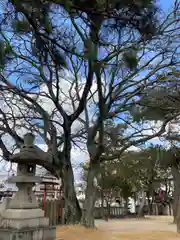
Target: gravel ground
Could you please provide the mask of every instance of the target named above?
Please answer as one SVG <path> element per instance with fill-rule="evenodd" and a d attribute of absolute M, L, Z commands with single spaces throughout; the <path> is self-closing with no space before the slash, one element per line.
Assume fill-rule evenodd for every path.
<path fill-rule="evenodd" d="M 176 225 L 172 224 L 173 220 L 173 218 L 168 216 L 156 217 L 158 216 L 150 216 L 152 217 L 148 217 L 145 219 L 132 219 L 114 220 L 110 220 L 107 222 L 102 220 L 98 220 L 96 221 L 96 225 L 98 229 L 103 231 L 124 232 L 136 232 L 153 231 L 151 232 L 158 231 L 160 232 L 165 231 L 176 232 Z"/>
<path fill-rule="evenodd" d="M 71 226 L 62 226 L 57 227 L 57 234 L 56 239 L 59 240 L 162 240 L 160 239 L 167 240 L 176 240 L 180 239 L 180 235 L 176 233 L 176 226 L 172 222 L 172 217 L 157 217 L 154 216 L 143 219 L 133 219 L 113 220 L 109 220 L 108 222 L 101 220 L 96 221 L 97 230 L 86 229 L 79 225 Z"/>

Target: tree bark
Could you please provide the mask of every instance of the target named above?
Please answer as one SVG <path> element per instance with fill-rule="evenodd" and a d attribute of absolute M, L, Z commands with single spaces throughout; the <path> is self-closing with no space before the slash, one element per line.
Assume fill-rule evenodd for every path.
<path fill-rule="evenodd" d="M 179 192 L 178 190 L 178 195 L 177 199 L 176 206 L 175 205 L 177 213 L 176 212 L 174 220 L 175 222 L 177 227 L 177 231 L 180 235 L 180 208 L 179 210 L 180 206 L 180 197 Z"/>
<path fill-rule="evenodd" d="M 80 222 L 82 213 L 81 210 L 79 203 L 77 199 L 75 190 L 74 185 L 74 178 L 73 173 L 72 166 L 70 166 L 64 170 L 64 182 L 63 186 L 65 202 L 64 215 L 64 220 L 65 224 L 76 224 Z"/>
<path fill-rule="evenodd" d="M 103 185 L 102 183 L 101 194 L 101 218 L 104 219 L 104 194 Z"/>
<path fill-rule="evenodd" d="M 148 204 L 148 215 L 152 215 L 153 210 L 152 205 L 152 201 L 150 200 L 150 196 L 149 192 L 147 192 Z"/>
<path fill-rule="evenodd" d="M 146 200 L 146 194 L 143 190 L 142 194 L 142 198 L 139 208 L 138 213 L 138 217 L 144 217 L 144 208 Z"/>
<path fill-rule="evenodd" d="M 179 233 L 180 231 L 180 210 L 179 212 L 180 208 L 180 173 L 177 165 L 173 164 L 171 169 L 172 171 L 172 173 L 174 181 L 174 192 L 173 209 L 173 215 L 174 219 L 173 223 L 176 223 L 177 225 L 177 229 Z"/>
<path fill-rule="evenodd" d="M 87 180 L 86 197 L 84 203 L 82 215 L 81 222 L 81 224 L 87 228 L 93 228 L 95 227 L 94 216 L 94 208 L 96 197 L 96 187 L 94 182 L 99 166 L 99 164 L 93 164 L 90 160 L 90 164 L 88 172 Z"/>
<path fill-rule="evenodd" d="M 125 201 L 124 208 L 125 206 L 125 214 L 127 215 L 129 212 L 128 204 L 129 202 L 128 198 L 124 199 Z"/>
<path fill-rule="evenodd" d="M 178 194 L 175 192 L 178 192 L 174 190 L 174 194 L 173 207 L 173 223 L 176 224 L 177 223 L 176 219 L 178 204 Z"/>
<path fill-rule="evenodd" d="M 107 222 L 110 217 L 110 204 L 107 200 L 107 205 L 106 203 L 107 207 L 107 216 L 106 220 Z"/>
<path fill-rule="evenodd" d="M 65 122 L 64 120 L 63 130 L 64 128 L 64 147 L 63 154 L 64 152 L 63 173 L 63 186 L 65 202 L 64 215 L 64 220 L 65 224 L 76 224 L 80 222 L 81 216 L 82 214 L 80 206 L 78 201 L 76 195 L 74 184 L 74 176 L 71 161 L 71 123 L 67 118 Z"/>
<path fill-rule="evenodd" d="M 104 198 L 104 173 L 102 173 L 101 176 L 101 218 L 106 221 L 108 221 L 108 202 L 106 208 L 107 209 L 107 213 L 105 213 L 104 204 L 105 199 Z"/>

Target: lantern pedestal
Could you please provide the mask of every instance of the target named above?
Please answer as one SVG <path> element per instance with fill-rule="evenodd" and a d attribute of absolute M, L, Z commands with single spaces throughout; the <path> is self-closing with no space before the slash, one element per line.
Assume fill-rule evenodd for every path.
<path fill-rule="evenodd" d="M 35 176 L 36 165 L 27 163 L 21 163 L 24 156 L 27 160 L 28 152 L 28 148 L 29 146 L 32 154 L 33 146 L 25 144 L 23 147 L 23 154 L 21 150 L 18 156 L 21 160 L 17 167 L 17 175 L 9 179 L 9 182 L 17 184 L 18 190 L 15 195 L 13 199 L 7 199 L 2 205 L 0 209 L 0 240 L 56 240 L 56 227 L 49 226 L 49 219 L 44 217 L 44 213 L 42 209 L 39 208 L 39 205 L 33 192 L 32 189 L 35 183 L 41 182 L 41 178 Z M 24 142 L 30 144 L 26 138 Z M 26 157 L 24 155 L 26 148 L 27 150 Z"/>
<path fill-rule="evenodd" d="M 31 228 L 21 230 L 15 229 L 0 229 L 0 240 L 53 240 L 51 239 L 55 240 L 56 238 L 55 227 L 49 227 L 47 228 Z"/>

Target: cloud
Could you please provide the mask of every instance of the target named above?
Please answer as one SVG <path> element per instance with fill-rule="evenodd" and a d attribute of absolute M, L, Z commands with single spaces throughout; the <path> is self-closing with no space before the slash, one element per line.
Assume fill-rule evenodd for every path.
<path fill-rule="evenodd" d="M 27 121 L 26 117 L 36 118 L 41 116 L 30 107 L 27 110 L 27 106 L 23 103 L 24 99 L 21 98 L 17 95 L 13 95 L 8 92 L 4 92 L 0 98 L 0 102 L 3 110 L 6 115 L 9 119 L 8 121 L 10 128 L 17 132 L 19 136 L 23 137 L 23 136 L 27 131 Z M 75 87 L 73 75 L 66 71 L 65 71 L 63 77 L 62 72 L 59 81 L 58 88 L 57 87 L 56 82 L 53 83 L 53 93 L 56 95 L 59 88 L 59 102 L 63 108 L 66 113 L 71 114 L 77 107 L 79 102 L 77 96 L 77 91 L 80 97 L 81 96 L 84 88 L 84 83 L 83 79 L 79 82 L 78 91 Z M 47 85 L 42 84 L 39 92 L 29 95 L 38 102 L 43 109 L 48 112 L 51 117 L 54 121 L 54 124 L 56 127 L 58 134 L 60 137 L 63 131 L 61 126 L 62 122 L 62 117 L 54 103 L 50 97 L 49 91 Z M 71 158 L 76 180 L 79 181 L 82 171 L 80 166 L 83 162 L 87 161 L 89 157 L 87 151 L 85 142 L 80 138 L 78 144 L 76 138 L 76 142 L 80 148 L 76 147 L 75 144 L 72 145 Z M 160 129 L 162 122 L 147 121 L 147 123 L 136 125 L 138 124 L 132 123 L 132 124 L 125 133 L 128 137 L 133 133 L 140 133 L 134 135 L 134 139 L 138 139 L 145 135 L 147 136 L 152 134 Z M 95 82 L 94 82 L 91 89 L 91 94 L 89 94 L 88 108 L 87 108 L 90 121 L 90 125 L 92 123 L 94 116 L 96 107 L 96 103 L 98 99 L 97 92 L 97 86 Z M 82 121 L 79 119 L 74 122 L 72 126 L 72 134 L 78 133 L 84 126 L 84 122 L 86 120 L 84 111 L 79 117 L 84 121 Z M 3 141 L 8 148 L 8 150 L 12 151 L 14 147 L 15 143 L 13 139 L 8 133 L 3 136 Z M 15 167 L 10 164 L 6 162 L 2 162 L 1 165 L 2 166 L 0 171 L 14 171 Z M 47 151 L 47 146 L 43 142 L 39 144 L 38 137 L 36 140 L 36 144 L 45 151 Z M 153 143 L 157 142 L 162 143 L 159 138 L 155 138 L 150 141 L 149 140 L 147 144 L 151 142 Z M 133 150 L 137 151 L 140 149 L 136 146 L 132 146 L 127 150 Z M 42 169 L 38 168 L 38 173 L 42 173 Z M 3 122 L 0 118 L 0 125 L 3 126 Z M 176 124 L 172 128 L 176 130 Z M 72 88 L 72 83 L 74 85 Z M 26 118 L 21 118 L 23 116 Z M 2 152 L 0 151 L 0 152 L 2 156 Z M 31 106 L 30 102 L 29 106 Z"/>
<path fill-rule="evenodd" d="M 3 93 L 2 98 L 0 99 L 3 112 L 6 114 L 8 120 L 7 121 L 11 129 L 13 129 L 19 136 L 23 137 L 26 132 L 28 131 L 26 127 L 29 124 L 25 118 L 29 116 L 33 119 L 41 116 L 30 107 L 29 107 L 27 112 L 27 107 L 24 102 L 28 103 L 31 107 L 31 103 L 26 100 L 22 99 L 17 95 L 13 95 L 7 91 Z M 48 112 L 52 119 L 57 122 L 55 124 L 59 137 L 62 133 L 62 129 L 60 125 L 62 122 L 62 116 L 61 116 L 51 98 L 50 100 L 47 85 L 43 84 L 40 90 L 37 94 L 29 94 L 30 98 L 37 99 L 37 101 L 44 110 Z M 59 102 L 64 109 L 66 113 L 70 114 L 74 111 L 73 107 L 77 109 L 78 101 L 79 100 L 75 99 L 76 92 L 74 88 L 71 89 L 71 83 L 72 77 L 66 71 L 66 79 L 60 77 L 59 88 L 60 93 L 59 96 Z M 75 179 L 79 179 L 80 169 L 80 163 L 84 162 L 88 157 L 87 151 L 85 151 L 85 145 L 80 141 L 79 145 L 81 146 L 81 149 L 73 145 L 71 153 L 72 159 L 72 163 L 75 174 Z M 14 152 L 15 140 L 7 133 L 5 134 L 0 128 L 0 132 L 4 134 L 3 136 L 3 141 L 7 148 L 10 152 Z M 0 172 L 4 173 L 7 172 L 12 172 L 16 171 L 16 164 L 11 164 L 7 162 L 2 160 L 1 163 Z M 84 128 L 84 122 L 77 120 L 72 124 L 72 133 L 77 133 L 80 129 Z M 36 139 L 36 143 L 39 147 L 45 151 L 47 151 L 47 146 L 43 142 L 39 144 L 38 137 Z M 93 113 L 93 109 L 94 99 L 92 101 L 90 100 L 88 104 L 88 112 L 89 114 Z M 81 97 L 84 85 L 82 82 L 79 94 Z M 96 89 L 95 83 L 92 87 L 91 92 L 95 93 Z M 55 83 L 53 90 L 55 95 L 57 89 Z M 81 119 L 86 120 L 83 112 L 80 117 Z M 43 171 L 38 167 L 37 174 L 41 173 Z M 1 125 L 3 125 L 3 118 L 0 118 Z M 94 94 L 94 98 L 97 98 L 96 94 Z M 2 152 L 0 149 L 0 153 L 2 157 Z M 16 148 L 15 152 L 19 150 Z M 97 99 L 94 100 L 97 101 Z M 24 116 L 24 118 L 21 117 Z"/>

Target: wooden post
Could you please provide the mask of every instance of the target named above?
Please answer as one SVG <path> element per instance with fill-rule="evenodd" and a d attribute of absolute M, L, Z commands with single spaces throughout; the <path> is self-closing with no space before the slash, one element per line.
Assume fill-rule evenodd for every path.
<path fill-rule="evenodd" d="M 46 185 L 45 183 L 44 192 L 43 204 L 44 216 L 46 215 L 46 193 L 47 195 L 46 190 Z"/>
<path fill-rule="evenodd" d="M 56 219 L 56 225 L 60 224 L 59 223 L 59 213 L 58 215 L 59 202 L 58 200 L 55 200 L 55 205 Z"/>
<path fill-rule="evenodd" d="M 60 218 L 62 214 L 61 213 L 61 198 L 62 200 L 61 195 L 61 186 L 59 190 L 58 204 L 58 217 Z"/>
<path fill-rule="evenodd" d="M 52 227 L 55 223 L 54 222 L 55 219 L 54 218 L 54 201 L 52 200 L 50 201 L 49 202 L 49 212 L 50 220 L 50 224 Z"/>

